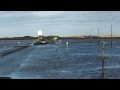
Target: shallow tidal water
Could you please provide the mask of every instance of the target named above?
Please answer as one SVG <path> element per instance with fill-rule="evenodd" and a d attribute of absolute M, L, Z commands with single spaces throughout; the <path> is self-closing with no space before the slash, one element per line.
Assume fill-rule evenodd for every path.
<path fill-rule="evenodd" d="M 93 39 L 91 43 L 91 40 L 89 39 L 61 39 L 61 44 L 59 43 L 56 45 L 52 44 L 48 44 L 40 46 L 36 46 L 42 51 L 39 56 L 36 56 L 36 58 L 30 57 L 29 58 L 30 60 L 25 61 L 17 71 L 9 75 L 14 78 L 26 78 L 49 79 L 92 79 L 120 79 L 120 39 L 113 39 L 113 44 L 111 49 L 111 40 L 107 39 L 100 39 L 100 42 L 103 41 L 105 42 L 104 47 L 104 67 L 105 69 L 104 74 L 104 78 L 101 73 L 102 59 L 102 53 L 101 44 L 96 43 L 99 41 L 97 39 Z M 1 48 L 3 43 L 5 47 L 6 44 L 6 49 L 12 46 L 14 46 L 16 41 L 11 42 L 7 41 L 4 44 L 4 40 L 2 43 L 0 41 Z M 25 45 L 29 42 L 27 41 L 23 41 L 22 40 L 21 45 Z M 67 49 L 66 42 L 68 42 L 68 52 L 66 52 Z M 34 54 L 35 52 L 36 54 L 37 50 L 33 52 Z M 30 43 L 34 41 L 29 41 Z M 39 60 L 37 59 L 40 58 Z"/>

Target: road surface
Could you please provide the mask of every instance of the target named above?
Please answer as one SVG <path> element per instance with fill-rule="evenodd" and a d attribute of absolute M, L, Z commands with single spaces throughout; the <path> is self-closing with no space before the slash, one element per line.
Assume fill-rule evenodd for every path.
<path fill-rule="evenodd" d="M 31 46 L 22 50 L 15 52 L 4 57 L 1 57 L 0 60 L 0 77 L 11 77 L 13 79 L 51 79 L 58 78 L 56 79 L 67 78 L 74 78 L 69 68 L 70 66 L 71 68 L 70 63 L 73 64 L 72 62 L 69 62 L 69 66 L 68 67 L 68 62 L 65 63 L 65 60 L 69 61 L 68 60 L 71 58 L 63 58 L 63 57 L 68 55 L 65 53 L 61 54 L 57 47 L 59 46 L 55 45 L 51 45 L 45 44 L 47 45 L 39 45 Z M 69 70 L 64 70 L 67 69 Z"/>

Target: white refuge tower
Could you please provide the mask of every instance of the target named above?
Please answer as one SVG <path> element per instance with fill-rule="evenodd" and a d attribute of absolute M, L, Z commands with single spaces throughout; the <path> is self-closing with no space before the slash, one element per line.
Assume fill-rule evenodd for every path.
<path fill-rule="evenodd" d="M 42 39 L 42 31 L 40 29 L 38 32 L 38 41 L 41 41 Z"/>

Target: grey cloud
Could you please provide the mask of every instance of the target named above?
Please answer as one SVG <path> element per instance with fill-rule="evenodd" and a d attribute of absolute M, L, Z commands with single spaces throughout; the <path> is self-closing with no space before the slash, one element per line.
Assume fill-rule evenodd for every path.
<path fill-rule="evenodd" d="M 30 27 L 30 30 L 35 28 L 35 29 L 40 27 L 42 28 L 49 29 L 53 30 L 52 29 L 56 30 L 59 29 L 66 29 L 70 30 L 74 29 L 74 28 L 79 30 L 80 29 L 94 28 L 95 30 L 98 27 L 106 27 L 107 24 L 109 26 L 111 23 L 119 25 L 120 23 L 120 11 L 64 11 L 63 13 L 51 15 L 41 15 L 39 14 L 43 12 L 41 12 L 31 11 L 4 11 L 0 12 L 0 27 L 5 28 L 10 28 L 12 30 L 13 28 L 18 30 L 23 28 L 24 29 L 29 29 Z"/>

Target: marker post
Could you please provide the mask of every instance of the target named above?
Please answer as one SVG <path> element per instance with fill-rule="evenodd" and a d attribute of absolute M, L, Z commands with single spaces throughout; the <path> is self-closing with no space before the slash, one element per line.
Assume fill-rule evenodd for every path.
<path fill-rule="evenodd" d="M 102 41 L 102 75 L 104 78 L 104 41 Z"/>
<path fill-rule="evenodd" d="M 21 42 L 17 42 L 17 46 L 19 46 L 19 43 Z"/>
<path fill-rule="evenodd" d="M 68 42 L 66 42 L 66 51 L 68 54 Z"/>

